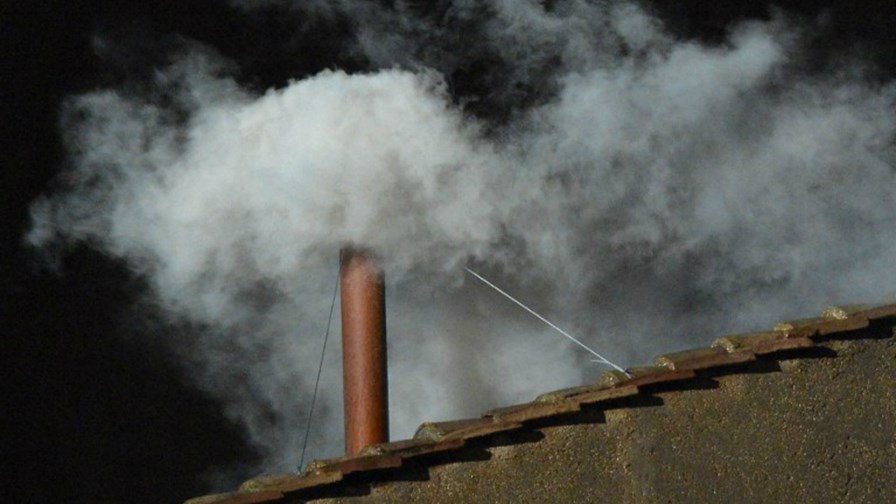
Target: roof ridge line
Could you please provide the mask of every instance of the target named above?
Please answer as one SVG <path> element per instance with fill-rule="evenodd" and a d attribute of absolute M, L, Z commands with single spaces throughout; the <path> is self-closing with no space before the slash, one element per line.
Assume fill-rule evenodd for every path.
<path fill-rule="evenodd" d="M 373 475 L 401 468 L 406 461 L 414 460 L 413 464 L 436 465 L 439 459 L 465 448 L 471 442 L 488 444 L 490 438 L 507 435 L 513 431 L 538 429 L 532 424 L 558 421 L 582 411 L 582 407 L 610 409 L 636 397 L 651 397 L 658 387 L 675 383 L 686 383 L 697 378 L 697 373 L 743 366 L 770 355 L 813 348 L 818 340 L 839 339 L 848 334 L 869 329 L 875 321 L 896 318 L 896 304 L 833 306 L 825 309 L 819 317 L 780 322 L 770 331 L 727 335 L 716 339 L 708 346 L 658 355 L 651 365 L 604 372 L 596 383 L 542 393 L 532 401 L 490 410 L 477 418 L 422 423 L 413 438 L 374 445 L 366 448 L 358 456 L 312 461 L 301 475 L 268 475 L 251 479 L 242 484 L 237 492 L 209 495 L 187 500 L 184 504 L 246 504 L 278 501 L 287 498 L 300 498 L 311 493 L 318 494 L 343 483 L 348 475 Z"/>

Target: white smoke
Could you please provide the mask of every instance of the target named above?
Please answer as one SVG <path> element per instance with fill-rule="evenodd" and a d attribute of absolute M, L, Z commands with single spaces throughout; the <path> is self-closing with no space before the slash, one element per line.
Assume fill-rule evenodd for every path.
<path fill-rule="evenodd" d="M 896 253 L 894 178 L 894 89 L 865 83 L 853 68 L 826 78 L 799 74 L 799 35 L 780 21 L 742 25 L 719 48 L 673 39 L 656 19 L 634 5 L 558 1 L 550 12 L 536 2 L 495 1 L 485 4 L 451 3 L 445 15 L 472 28 L 475 50 L 452 31 L 402 9 L 386 10 L 346 1 L 329 10 L 353 16 L 358 34 L 353 47 L 382 70 L 353 74 L 328 70 L 257 96 L 237 86 L 210 51 L 194 51 L 157 75 L 153 96 L 105 89 L 70 99 L 63 118 L 73 167 L 61 176 L 68 188 L 34 203 L 30 243 L 46 248 L 81 240 L 125 261 L 149 282 L 153 296 L 172 317 L 206 327 L 197 341 L 175 343 L 202 388 L 217 396 L 274 465 L 282 471 L 297 459 L 341 246 L 354 243 L 371 247 L 382 256 L 389 284 L 390 377 L 393 437 L 408 437 L 421 421 L 463 417 L 543 391 L 595 379 L 602 370 L 564 339 L 461 272 L 470 263 L 609 357 L 627 366 L 642 363 L 658 352 L 705 344 L 713 334 L 764 327 L 779 318 L 809 314 L 828 303 L 882 299 L 894 294 Z M 333 338 L 310 456 L 336 455 L 341 445 L 338 338 Z M 495 84 L 481 104 L 454 105 L 443 76 L 465 65 L 466 50 L 487 52 L 498 65 L 485 81 Z M 463 107 L 510 106 L 509 113 L 476 118 Z"/>

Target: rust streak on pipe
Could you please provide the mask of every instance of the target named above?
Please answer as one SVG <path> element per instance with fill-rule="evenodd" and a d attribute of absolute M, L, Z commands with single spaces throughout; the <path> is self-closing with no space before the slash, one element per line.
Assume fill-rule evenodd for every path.
<path fill-rule="evenodd" d="M 343 370 L 346 456 L 358 455 L 365 446 L 388 441 L 388 399 L 386 337 L 385 290 L 383 273 L 370 253 L 356 248 L 342 249 L 340 260 L 341 313 L 343 338 Z"/>

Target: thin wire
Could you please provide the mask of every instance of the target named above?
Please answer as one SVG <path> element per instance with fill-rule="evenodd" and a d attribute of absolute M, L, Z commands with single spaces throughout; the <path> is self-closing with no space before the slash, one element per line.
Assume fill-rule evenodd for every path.
<path fill-rule="evenodd" d="M 337 276 L 333 292 L 321 354 L 320 361 L 311 402 L 303 443 L 300 462 L 297 468 L 297 472 L 301 472 L 304 462 L 306 450 L 311 428 L 314 409 L 324 362 L 325 353 L 333 315 L 339 284 L 339 275 L 337 271 Z"/>
<path fill-rule="evenodd" d="M 598 358 L 597 362 L 606 364 L 628 375 L 627 371 L 619 366 L 610 361 L 580 341 L 557 326 L 525 305 L 509 294 L 468 267 L 463 267 L 466 271 L 487 285 L 491 287 L 516 304 L 540 320 L 566 337 Z"/>

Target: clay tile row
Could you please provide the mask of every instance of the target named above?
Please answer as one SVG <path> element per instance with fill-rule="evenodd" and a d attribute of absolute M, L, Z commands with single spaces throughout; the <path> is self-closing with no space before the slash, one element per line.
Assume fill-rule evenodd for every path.
<path fill-rule="evenodd" d="M 866 328 L 872 319 L 896 316 L 896 304 L 878 306 L 858 305 L 828 308 L 817 318 L 798 320 L 780 323 L 771 331 L 724 336 L 715 340 L 710 347 L 665 354 L 655 357 L 653 366 L 633 367 L 624 372 L 612 371 L 605 372 L 597 384 L 567 388 L 539 395 L 533 402 L 514 405 L 489 411 L 479 418 L 440 422 L 429 422 L 421 424 L 412 440 L 405 440 L 368 447 L 360 457 L 322 461 L 311 467 L 312 474 L 348 474 L 355 472 L 400 467 L 402 459 L 461 448 L 466 440 L 521 428 L 523 423 L 577 412 L 582 405 L 638 394 L 638 387 L 694 378 L 699 370 L 743 363 L 755 360 L 756 356 L 780 351 L 814 346 L 811 337 Z"/>
<path fill-rule="evenodd" d="M 348 457 L 318 465 L 310 465 L 306 472 L 309 475 L 318 475 L 328 473 L 339 473 L 344 476 L 353 473 L 396 468 L 402 466 L 402 457 L 392 454 L 383 454 L 381 455 L 363 455 Z"/>
<path fill-rule="evenodd" d="M 536 398 L 535 402 L 544 403 L 550 403 L 568 400 L 573 401 L 579 404 L 591 404 L 606 400 L 615 399 L 639 393 L 636 387 L 610 387 L 605 385 L 595 384 L 590 385 L 567 388 L 541 394 Z"/>
<path fill-rule="evenodd" d="M 855 315 L 840 319 L 820 317 L 782 322 L 776 325 L 774 329 L 776 331 L 782 332 L 791 338 L 802 337 L 812 337 L 856 330 L 868 327 L 869 323 L 869 319 L 863 316 Z"/>
<path fill-rule="evenodd" d="M 378 444 L 364 448 L 361 453 L 363 455 L 395 455 L 405 459 L 456 449 L 463 446 L 465 440 L 459 438 L 440 441 L 435 441 L 427 439 L 410 439 Z"/>
<path fill-rule="evenodd" d="M 491 410 L 483 415 L 497 421 L 508 422 L 526 422 L 580 411 L 580 405 L 573 401 L 559 401 L 550 403 L 538 402 L 534 402 L 515 405 Z"/>
<path fill-rule="evenodd" d="M 341 481 L 343 478 L 343 474 L 339 472 L 332 472 L 328 473 L 324 472 L 319 474 L 295 475 L 291 474 L 275 475 L 269 475 L 263 476 L 246 481 L 240 486 L 239 490 L 245 492 L 254 492 L 271 490 L 275 490 L 285 494 L 292 492 L 334 483 Z"/>
<path fill-rule="evenodd" d="M 870 321 L 885 318 L 896 317 L 896 304 L 887 304 L 883 305 L 857 305 L 833 306 L 826 309 L 822 312 L 821 317 L 783 322 L 775 326 L 775 331 L 783 332 L 789 337 L 814 337 L 863 329 L 869 326 Z"/>
<path fill-rule="evenodd" d="M 251 479 L 243 483 L 237 492 L 210 495 L 188 500 L 183 504 L 244 504 L 280 501 L 285 495 L 340 482 L 346 474 L 398 467 L 401 467 L 402 457 L 390 453 L 378 455 L 364 455 L 353 457 L 312 461 L 302 475 L 283 474 L 275 475 L 266 475 Z"/>
<path fill-rule="evenodd" d="M 843 319 L 854 316 L 861 317 L 871 320 L 875 320 L 885 318 L 896 317 L 896 304 L 885 304 L 883 305 L 858 305 L 836 306 L 827 308 L 823 313 L 823 317 L 831 319 Z"/>
<path fill-rule="evenodd" d="M 340 471 L 331 473 L 307 474 L 302 476 L 290 474 L 266 475 L 251 479 L 243 483 L 236 492 L 209 495 L 188 500 L 183 504 L 246 504 L 272 502 L 278 501 L 290 494 L 308 489 L 336 483 L 343 479 L 343 475 Z"/>
<path fill-rule="evenodd" d="M 752 351 L 734 350 L 715 346 L 708 348 L 703 348 L 660 355 L 654 359 L 654 365 L 674 370 L 699 370 L 747 362 L 755 360 L 755 355 Z"/>
<path fill-rule="evenodd" d="M 603 386 L 608 387 L 617 387 L 628 386 L 641 387 L 649 385 L 685 380 L 694 378 L 696 374 L 693 370 L 687 369 L 673 370 L 663 366 L 642 366 L 636 367 L 628 368 L 625 373 L 615 370 L 605 372 L 601 377 L 598 383 Z"/>
<path fill-rule="evenodd" d="M 348 474 L 399 468 L 406 459 L 463 448 L 466 441 L 522 428 L 524 423 L 579 412 L 582 406 L 637 395 L 642 387 L 694 378 L 697 371 L 753 361 L 758 356 L 785 350 L 812 347 L 814 337 L 866 328 L 873 320 L 896 317 L 896 304 L 882 305 L 855 305 L 830 307 L 822 312 L 821 317 L 779 323 L 772 331 L 723 336 L 715 340 L 710 347 L 664 354 L 655 358 L 652 366 L 634 367 L 623 372 L 616 370 L 605 372 L 596 384 L 567 388 L 539 395 L 534 401 L 491 410 L 478 418 L 421 424 L 412 439 L 383 443 L 365 448 L 359 456 L 312 461 L 303 475 L 273 475 L 256 478 L 243 483 L 238 492 L 210 495 L 189 500 L 184 504 L 247 504 L 277 501 L 294 492 L 338 483 Z"/>
<path fill-rule="evenodd" d="M 237 493 L 213 495 L 201 498 L 210 500 L 190 500 L 185 504 L 235 504 L 239 502 L 266 502 L 279 499 L 285 494 L 336 483 L 349 474 L 396 468 L 402 465 L 403 460 L 462 447 L 464 443 L 463 438 L 437 442 L 427 440 L 411 439 L 373 445 L 365 448 L 359 456 L 332 459 L 316 460 L 309 463 L 304 475 L 267 475 L 252 479 L 242 484 Z M 245 499 L 259 499 L 263 497 L 267 500 L 250 501 Z"/>
<path fill-rule="evenodd" d="M 436 441 L 443 441 L 455 439 L 469 440 L 520 428 L 521 424 L 513 422 L 496 421 L 492 418 L 477 418 L 463 420 L 440 422 L 428 422 L 421 424 L 414 436 L 415 439 L 426 439 Z"/>
<path fill-rule="evenodd" d="M 183 504 L 252 504 L 268 502 L 272 502 L 283 498 L 283 494 L 275 489 L 270 491 L 248 492 L 235 492 L 209 495 L 188 500 Z"/>
<path fill-rule="evenodd" d="M 712 348 L 723 350 L 730 355 L 746 354 L 751 355 L 762 355 L 785 350 L 810 347 L 815 345 L 808 336 L 793 336 L 783 331 L 768 331 L 762 332 L 723 336 L 712 342 Z"/>

